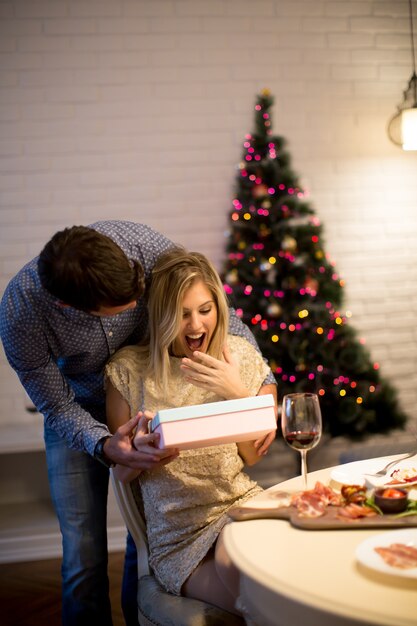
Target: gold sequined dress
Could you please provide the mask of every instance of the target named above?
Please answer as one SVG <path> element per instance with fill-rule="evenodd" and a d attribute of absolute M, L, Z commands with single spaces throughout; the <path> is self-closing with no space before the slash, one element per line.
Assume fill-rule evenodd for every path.
<path fill-rule="evenodd" d="M 252 497 L 263 490 L 242 471 L 244 465 L 235 443 L 181 451 L 179 457 L 167 465 L 151 471 L 143 471 L 139 476 L 145 514 L 150 555 L 149 561 L 157 580 L 170 592 L 180 596 L 182 585 L 204 557 L 216 540 L 221 530 L 228 521 L 227 510 L 234 505 Z M 139 348 L 133 346 L 120 349 L 106 367 L 106 376 L 129 404 L 132 418 L 140 410 L 146 409 L 155 412 L 161 409 L 192 405 L 222 400 L 217 396 L 186 382 L 180 370 L 181 358 L 171 357 L 172 378 L 169 385 L 168 402 L 161 403 L 153 381 L 148 377 L 142 378 L 145 366 L 145 357 Z M 257 351 L 244 338 L 229 335 L 228 340 L 229 349 L 238 360 L 242 382 L 250 391 L 255 396 L 270 371 Z"/>

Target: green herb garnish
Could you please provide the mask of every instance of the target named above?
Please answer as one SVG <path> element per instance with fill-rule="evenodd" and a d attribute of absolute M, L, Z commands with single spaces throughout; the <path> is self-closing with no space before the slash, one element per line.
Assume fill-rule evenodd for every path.
<path fill-rule="evenodd" d="M 367 498 L 365 501 L 365 505 L 366 505 L 375 510 L 379 515 L 383 515 L 383 513 L 381 509 L 375 504 L 374 500 L 374 496 L 372 494 L 372 496 Z"/>
<path fill-rule="evenodd" d="M 401 513 L 396 514 L 394 517 L 396 518 L 414 515 L 417 515 L 417 500 L 409 500 L 407 504 L 407 507 L 405 511 Z"/>

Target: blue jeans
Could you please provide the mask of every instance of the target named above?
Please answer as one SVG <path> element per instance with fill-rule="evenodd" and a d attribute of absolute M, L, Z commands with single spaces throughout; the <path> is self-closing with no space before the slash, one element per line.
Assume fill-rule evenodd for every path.
<path fill-rule="evenodd" d="M 45 440 L 49 482 L 52 499 L 59 522 L 63 541 L 62 582 L 62 626 L 91 626 L 96 623 L 102 626 L 112 626 L 107 569 L 108 558 L 107 545 L 107 501 L 109 478 L 109 473 L 107 468 L 87 454 L 69 449 L 63 439 L 50 429 L 45 428 Z M 126 602 L 130 598 L 128 590 L 121 593 Z M 129 583 L 125 570 L 124 581 L 126 587 Z M 134 588 L 136 589 L 137 579 L 136 574 Z M 133 601 L 136 603 L 136 590 Z"/>
<path fill-rule="evenodd" d="M 137 558 L 137 552 L 135 544 L 129 532 L 127 537 L 122 588 L 122 607 L 126 626 L 138 626 L 138 610 L 137 599 L 138 581 Z"/>

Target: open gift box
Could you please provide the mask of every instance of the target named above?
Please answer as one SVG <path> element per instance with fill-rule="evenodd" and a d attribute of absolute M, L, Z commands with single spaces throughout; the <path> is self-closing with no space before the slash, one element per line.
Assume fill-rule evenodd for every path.
<path fill-rule="evenodd" d="M 180 449 L 189 449 L 229 443 L 254 440 L 276 429 L 275 405 L 272 393 L 248 398 L 222 401 L 178 408 L 160 410 L 151 421 L 149 426 L 150 432 L 156 432 L 160 434 L 159 448 L 174 447 Z"/>

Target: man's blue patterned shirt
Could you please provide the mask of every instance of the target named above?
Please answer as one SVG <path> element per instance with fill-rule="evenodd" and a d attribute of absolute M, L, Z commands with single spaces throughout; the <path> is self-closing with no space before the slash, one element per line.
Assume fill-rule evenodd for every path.
<path fill-rule="evenodd" d="M 83 450 L 93 455 L 96 442 L 108 432 L 105 422 L 105 396 L 103 380 L 104 366 L 111 355 L 122 346 L 137 343 L 145 334 L 148 322 L 146 305 L 142 297 L 135 308 L 109 317 L 99 317 L 69 307 L 64 308 L 40 285 L 36 257 L 24 267 L 10 282 L 5 291 L 0 307 L 0 332 L 7 358 L 37 409 L 44 415 L 46 425 L 64 437 L 71 448 Z M 148 226 L 124 221 L 103 221 L 90 225 L 96 230 L 110 237 L 125 253 L 129 258 L 139 261 L 144 268 L 146 285 L 149 285 L 152 269 L 159 255 L 174 245 L 171 241 Z M 230 324 L 230 333 L 244 336 L 256 346 L 252 335 L 236 316 L 232 314 Z M 276 383 L 271 371 L 264 384 Z"/>

